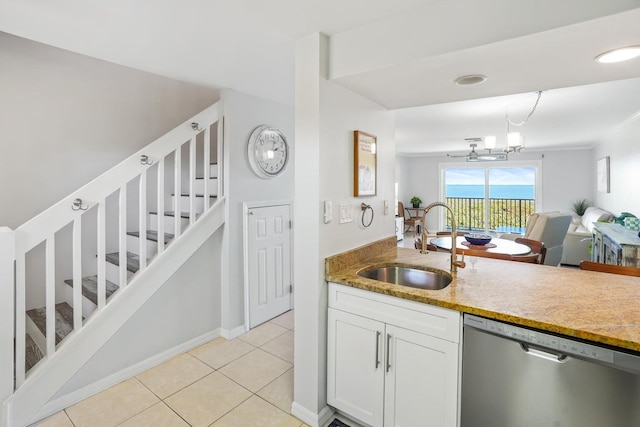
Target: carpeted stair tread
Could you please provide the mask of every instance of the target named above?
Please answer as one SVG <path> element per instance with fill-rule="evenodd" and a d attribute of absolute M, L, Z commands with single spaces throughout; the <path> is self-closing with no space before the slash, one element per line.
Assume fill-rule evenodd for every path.
<path fill-rule="evenodd" d="M 199 198 L 203 198 L 204 196 L 204 194 L 195 194 L 195 197 Z M 188 197 L 191 195 L 187 193 L 181 193 L 181 196 L 184 197 Z M 211 195 L 208 197 L 216 199 L 218 197 L 215 195 Z M 175 196 L 175 194 L 172 194 L 172 196 Z"/>
<path fill-rule="evenodd" d="M 131 252 L 127 252 L 127 270 L 134 273 L 138 271 L 140 263 L 139 262 L 139 255 Z M 115 265 L 119 266 L 119 253 L 117 252 L 106 254 L 106 260 L 111 263 Z"/>
<path fill-rule="evenodd" d="M 82 278 L 82 295 L 88 299 L 96 305 L 98 304 L 97 291 L 97 275 L 90 276 Z M 106 300 L 119 288 L 118 285 L 106 280 Z M 67 284 L 73 288 L 73 280 L 71 279 L 63 281 Z"/>
<path fill-rule="evenodd" d="M 25 352 L 25 365 L 26 371 L 30 370 L 34 366 L 45 356 L 37 346 L 30 335 L 26 333 L 25 341 L 26 345 Z"/>
<path fill-rule="evenodd" d="M 158 241 L 158 232 L 155 230 L 147 230 L 147 240 L 153 241 L 156 242 Z M 174 234 L 164 233 L 164 243 L 167 244 L 174 238 Z M 137 231 L 133 232 L 127 232 L 127 234 L 136 237 L 140 238 L 140 233 Z"/>
<path fill-rule="evenodd" d="M 173 211 L 166 211 L 165 213 L 164 211 L 164 216 L 173 217 L 175 216 L 175 212 Z M 189 212 L 181 212 L 180 215 L 181 218 L 189 219 Z M 153 215 L 158 215 L 158 212 L 148 212 Z"/>
<path fill-rule="evenodd" d="M 66 302 L 55 304 L 56 328 L 55 326 L 56 340 L 56 345 L 73 330 L 73 308 Z M 46 310 L 45 306 L 40 308 L 32 309 L 26 312 L 44 336 L 46 336 Z"/>

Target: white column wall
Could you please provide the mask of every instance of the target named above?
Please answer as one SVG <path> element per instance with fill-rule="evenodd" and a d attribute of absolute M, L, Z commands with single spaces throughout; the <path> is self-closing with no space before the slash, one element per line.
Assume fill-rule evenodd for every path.
<path fill-rule="evenodd" d="M 296 286 L 295 297 L 295 369 L 294 415 L 318 418 L 302 418 L 306 423 L 322 422 L 322 416 L 327 413 L 326 398 L 326 338 L 327 286 L 324 277 L 324 258 L 395 234 L 394 214 L 395 150 L 395 118 L 392 112 L 325 79 L 327 38 L 318 33 L 298 41 L 296 47 L 296 158 L 294 226 L 294 250 L 297 255 L 294 272 Z M 378 168 L 377 195 L 372 197 L 353 198 L 353 130 L 361 130 L 377 136 L 378 147 L 377 164 Z M 360 205 L 363 201 L 374 208 L 374 218 L 370 228 L 360 225 Z M 353 209 L 353 223 L 339 224 L 339 204 L 351 205 Z M 330 201 L 333 206 L 333 220 L 327 224 L 323 222 L 323 201 Z M 389 206 L 388 214 L 384 214 L 384 200 Z"/>

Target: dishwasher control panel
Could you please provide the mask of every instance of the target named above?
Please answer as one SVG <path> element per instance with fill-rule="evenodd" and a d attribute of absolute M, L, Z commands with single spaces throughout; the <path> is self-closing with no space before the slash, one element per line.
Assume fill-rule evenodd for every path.
<path fill-rule="evenodd" d="M 613 363 L 615 351 L 609 349 L 572 340 L 545 333 L 539 331 L 495 321 L 474 315 L 464 314 L 464 325 L 473 327 L 477 329 L 484 330 L 492 334 L 512 339 L 524 343 L 558 351 L 558 352 L 570 355 L 576 355 L 586 358 L 606 362 Z"/>

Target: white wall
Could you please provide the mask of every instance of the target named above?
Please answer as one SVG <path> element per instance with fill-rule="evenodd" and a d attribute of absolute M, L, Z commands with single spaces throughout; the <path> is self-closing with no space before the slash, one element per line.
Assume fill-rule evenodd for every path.
<path fill-rule="evenodd" d="M 631 119 L 608 134 L 596 149 L 590 165 L 591 169 L 595 169 L 597 161 L 606 156 L 610 156 L 610 193 L 596 192 L 595 177 L 593 184 L 598 206 L 613 213 L 617 216 L 622 212 L 630 212 L 640 217 L 640 194 L 638 188 L 640 181 L 640 114 L 636 114 L 635 120 Z"/>
<path fill-rule="evenodd" d="M 243 202 L 265 202 L 293 200 L 294 176 L 294 162 L 290 161 L 286 168 L 279 176 L 269 179 L 262 179 L 253 172 L 249 164 L 247 153 L 248 139 L 253 130 L 260 125 L 267 125 L 277 128 L 283 132 L 290 146 L 292 159 L 295 152 L 296 142 L 294 136 L 294 114 L 293 107 L 262 99 L 231 90 L 223 90 L 222 95 L 225 107 L 225 147 L 229 160 L 225 182 L 229 221 L 227 225 L 228 241 L 228 277 L 225 284 L 228 293 L 223 304 L 223 328 L 230 330 L 244 324 L 244 283 L 243 260 Z"/>
<path fill-rule="evenodd" d="M 326 73 L 326 38 L 318 33 L 298 41 L 296 47 L 296 155 L 294 231 L 294 250 L 297 255 L 294 272 L 296 286 L 295 297 L 295 373 L 294 412 L 318 415 L 326 406 L 326 333 L 327 287 L 324 278 L 324 258 L 393 235 L 395 231 L 393 210 L 395 170 L 395 121 L 393 113 L 376 104 L 325 79 Z M 377 197 L 353 198 L 353 130 L 361 130 L 377 136 L 378 148 L 378 182 Z M 371 205 L 375 212 L 373 223 L 369 228 L 360 227 L 360 209 L 354 210 L 354 222 L 339 224 L 339 204 L 344 203 L 357 207 L 363 202 Z M 325 199 L 333 203 L 333 221 L 327 225 L 323 223 L 322 206 Z M 383 215 L 383 200 L 389 201 L 389 214 Z"/>
<path fill-rule="evenodd" d="M 178 81 L 98 60 L 0 32 L 0 180 L 0 224 L 15 228 L 190 117 L 215 102 L 220 97 L 217 90 Z"/>
<path fill-rule="evenodd" d="M 537 206 L 535 210 L 544 211 L 558 210 L 563 211 L 571 211 L 572 202 L 583 198 L 595 202 L 595 169 L 592 164 L 593 149 L 576 150 L 550 151 L 544 153 L 526 152 L 509 156 L 514 161 L 541 161 L 542 165 L 541 169 L 542 181 L 541 206 Z M 416 195 L 422 199 L 424 206 L 441 198 L 440 177 L 439 172 L 441 164 L 459 162 L 461 159 L 452 159 L 441 156 L 418 156 L 414 157 L 398 156 L 398 166 L 407 170 L 399 174 L 399 198 L 406 206 L 410 206 L 409 200 L 412 196 Z M 427 227 L 431 229 L 438 229 L 438 215 L 428 216 Z M 500 162 L 496 166 L 508 165 L 508 162 Z"/>
<path fill-rule="evenodd" d="M 320 160 L 320 202 L 331 201 L 333 208 L 333 219 L 331 223 L 321 225 L 321 253 L 327 256 L 369 243 L 374 240 L 373 236 L 386 237 L 395 234 L 394 209 L 395 156 L 395 123 L 394 114 L 369 100 L 345 89 L 341 86 L 322 79 L 320 85 L 321 100 L 320 109 L 320 139 L 321 143 Z M 355 198 L 353 195 L 354 141 L 353 130 L 361 130 L 377 136 L 377 196 Z M 367 228 L 363 228 L 361 203 L 369 204 L 374 210 L 373 223 Z M 339 224 L 340 204 L 352 206 L 353 222 Z M 384 203 L 386 199 L 389 209 L 387 214 L 384 213 Z M 368 212 L 365 217 L 365 225 L 371 217 Z"/>

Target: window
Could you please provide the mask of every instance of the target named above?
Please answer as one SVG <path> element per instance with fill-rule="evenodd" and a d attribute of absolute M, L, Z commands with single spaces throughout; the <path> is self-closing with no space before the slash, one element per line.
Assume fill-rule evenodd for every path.
<path fill-rule="evenodd" d="M 462 230 L 489 232 L 524 232 L 528 216 L 535 211 L 538 191 L 539 165 L 530 162 L 529 164 L 521 164 L 507 167 L 479 166 L 473 167 L 448 165 L 442 166 L 443 186 L 443 192 L 446 202 L 453 209 L 457 227 Z M 448 218 L 445 226 L 448 230 L 452 226 Z"/>

